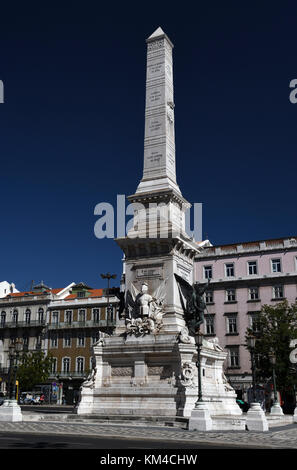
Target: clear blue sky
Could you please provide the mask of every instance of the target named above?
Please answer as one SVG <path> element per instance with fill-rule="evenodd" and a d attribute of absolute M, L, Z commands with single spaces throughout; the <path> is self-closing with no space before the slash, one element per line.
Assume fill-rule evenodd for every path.
<path fill-rule="evenodd" d="M 20 290 L 29 288 L 31 280 L 42 281 L 53 287 L 61 287 L 68 283 L 84 281 L 93 287 L 103 287 L 100 272 L 122 273 L 121 251 L 113 240 L 98 240 L 94 235 L 94 206 L 103 200 L 115 204 L 117 194 L 133 194 L 142 175 L 144 123 L 146 48 L 145 39 L 160 25 L 174 43 L 174 65 L 177 177 L 183 194 L 189 202 L 203 202 L 203 231 L 214 244 L 219 244 L 296 235 L 296 162 L 297 106 L 289 102 L 289 81 L 297 77 L 296 30 L 297 6 L 295 2 L 243 2 L 199 1 L 175 5 L 171 2 L 147 3 L 145 9 L 143 2 L 64 2 L 57 7 L 52 3 L 35 5 L 28 3 L 6 10 L 1 5 L 0 32 L 0 76 L 5 88 L 5 103 L 0 105 L 1 213 L 1 278 L 15 283 Z"/>

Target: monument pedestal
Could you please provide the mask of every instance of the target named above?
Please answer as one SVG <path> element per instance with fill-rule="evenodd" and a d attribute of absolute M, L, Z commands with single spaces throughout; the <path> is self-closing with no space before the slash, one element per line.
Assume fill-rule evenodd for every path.
<path fill-rule="evenodd" d="M 279 403 L 275 403 L 277 404 L 272 405 L 270 412 L 270 415 L 274 417 L 274 416 L 277 417 L 284 416 L 283 410 L 282 409 Z"/>
<path fill-rule="evenodd" d="M 264 412 L 261 407 L 260 403 L 251 403 L 251 404 L 246 416 L 246 424 L 249 431 L 268 431 L 269 428 L 267 420 Z"/>
<path fill-rule="evenodd" d="M 20 406 L 18 404 L 16 400 L 10 399 L 6 399 L 0 409 L 0 421 L 15 422 L 22 421 L 23 419 Z"/>
<path fill-rule="evenodd" d="M 205 428 L 210 429 L 211 417 L 221 416 L 241 418 L 242 412 L 236 402 L 236 394 L 227 382 L 223 372 L 223 365 L 226 355 L 216 342 L 204 341 L 201 353 L 203 409 L 194 410 L 198 395 L 198 377 L 196 364 L 197 354 L 193 338 L 184 334 L 161 334 L 155 335 L 149 334 L 139 337 L 132 335 L 113 336 L 101 339 L 98 344 L 93 347 L 96 360 L 96 374 L 92 383 L 88 382 L 81 388 L 81 399 L 76 412 L 81 415 L 93 414 L 100 416 L 137 416 L 142 417 L 149 416 L 188 417 L 193 424 L 198 420 L 200 424 L 205 420 Z"/>
<path fill-rule="evenodd" d="M 191 431 L 197 430 L 198 431 L 208 431 L 212 430 L 212 421 L 207 405 L 203 402 L 198 402 L 195 407 L 192 411 L 191 416 L 189 420 L 189 425 L 188 429 Z"/>

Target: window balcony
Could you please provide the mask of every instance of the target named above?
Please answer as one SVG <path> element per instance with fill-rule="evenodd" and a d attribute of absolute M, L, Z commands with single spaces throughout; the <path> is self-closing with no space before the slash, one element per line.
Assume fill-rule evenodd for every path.
<path fill-rule="evenodd" d="M 65 329 L 80 328 L 84 328 L 105 327 L 112 327 L 116 325 L 116 320 L 114 319 L 113 321 L 109 320 L 102 320 L 96 321 L 92 320 L 82 321 L 62 322 L 58 322 L 52 323 L 48 325 L 48 329 L 52 330 L 55 329 Z"/>
<path fill-rule="evenodd" d="M 29 321 L 16 321 L 18 322 L 11 321 L 9 322 L 5 321 L 0 322 L 0 329 L 7 328 L 15 328 L 34 327 L 41 327 L 45 326 L 46 323 L 45 320 L 31 320 Z"/>
<path fill-rule="evenodd" d="M 61 371 L 57 372 L 51 372 L 49 375 L 49 376 L 52 380 L 53 378 L 58 379 L 64 379 L 68 378 L 69 379 L 82 378 L 86 378 L 89 372 L 90 371 Z"/>

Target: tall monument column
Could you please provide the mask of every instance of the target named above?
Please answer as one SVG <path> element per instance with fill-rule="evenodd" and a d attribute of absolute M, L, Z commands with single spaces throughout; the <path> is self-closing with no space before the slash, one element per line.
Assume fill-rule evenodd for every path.
<path fill-rule="evenodd" d="M 145 104 L 145 124 L 143 177 L 137 189 L 136 193 L 141 193 L 167 189 L 172 189 L 180 193 L 176 180 L 175 149 L 174 116 L 173 75 L 172 50 L 173 44 L 160 27 L 147 39 L 146 99 Z"/>
<path fill-rule="evenodd" d="M 165 296 L 163 304 L 163 333 L 179 333 L 185 326 L 178 288 L 174 276 L 175 272 L 192 283 L 193 279 L 193 265 L 194 257 L 199 250 L 198 245 L 185 233 L 185 211 L 191 206 L 183 197 L 176 181 L 175 155 L 174 118 L 172 43 L 162 29 L 158 28 L 147 40 L 147 58 L 144 148 L 143 175 L 135 193 L 127 198 L 135 205 L 133 224 L 126 237 L 115 239 L 125 254 L 125 280 L 126 292 L 135 297 L 141 290 L 144 283 L 147 285 L 149 294 L 153 295 L 157 289 L 165 289 Z M 126 311 L 127 316 L 135 314 Z"/>

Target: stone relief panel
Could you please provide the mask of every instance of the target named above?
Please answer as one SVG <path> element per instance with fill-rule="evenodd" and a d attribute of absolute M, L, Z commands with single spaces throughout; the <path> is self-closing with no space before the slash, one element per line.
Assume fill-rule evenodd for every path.
<path fill-rule="evenodd" d="M 118 366 L 116 367 L 111 367 L 111 376 L 114 377 L 132 377 L 134 370 L 133 366 Z"/>
<path fill-rule="evenodd" d="M 147 371 L 148 377 L 148 381 L 151 382 L 157 382 L 161 381 L 161 382 L 170 384 L 174 384 L 175 380 L 174 379 L 174 373 L 173 369 L 171 365 L 165 365 L 159 366 L 153 365 L 155 366 L 148 366 Z"/>

